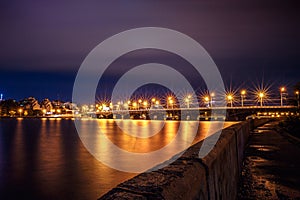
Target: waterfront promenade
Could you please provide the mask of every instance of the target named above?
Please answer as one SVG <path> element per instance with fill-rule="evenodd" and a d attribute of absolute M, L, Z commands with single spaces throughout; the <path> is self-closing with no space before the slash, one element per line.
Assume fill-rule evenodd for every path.
<path fill-rule="evenodd" d="M 271 122 L 255 129 L 250 135 L 248 145 L 245 151 L 245 155 L 239 191 L 238 199 L 296 199 L 300 199 L 300 147 L 297 139 L 289 137 L 286 133 L 278 128 L 278 122 Z"/>

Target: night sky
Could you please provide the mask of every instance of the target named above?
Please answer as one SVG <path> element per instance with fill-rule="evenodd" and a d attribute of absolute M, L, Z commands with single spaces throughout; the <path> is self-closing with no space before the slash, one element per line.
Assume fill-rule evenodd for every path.
<path fill-rule="evenodd" d="M 173 29 L 188 35 L 200 43 L 209 53 L 217 65 L 226 84 L 231 84 L 235 87 L 256 83 L 262 80 L 276 88 L 282 85 L 292 86 L 300 80 L 300 47 L 299 27 L 300 21 L 300 7 L 298 1 L 269 1 L 265 0 L 243 1 L 194 1 L 176 0 L 154 1 L 131 0 L 113 1 L 45 1 L 41 0 L 31 1 L 20 1 L 9 0 L 0 2 L 0 24 L 1 28 L 0 47 L 0 93 L 4 93 L 4 99 L 13 98 L 18 100 L 24 97 L 33 96 L 39 99 L 47 97 L 54 99 L 71 100 L 73 83 L 77 72 L 83 60 L 92 49 L 102 41 L 111 36 L 128 29 L 153 26 Z M 172 65 L 170 55 L 160 51 L 153 53 L 137 52 L 119 59 L 119 70 L 108 72 L 106 81 L 113 80 L 119 76 L 114 72 L 121 72 L 120 67 L 151 60 Z M 100 92 L 106 89 L 100 88 Z"/>

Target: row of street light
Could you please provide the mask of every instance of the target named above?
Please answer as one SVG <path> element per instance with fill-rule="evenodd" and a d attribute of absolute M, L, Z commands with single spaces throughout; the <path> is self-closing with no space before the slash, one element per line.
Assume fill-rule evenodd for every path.
<path fill-rule="evenodd" d="M 176 102 L 176 98 L 173 96 L 168 96 L 162 101 L 166 104 L 161 104 L 160 100 L 156 97 L 152 98 L 150 101 L 143 99 L 134 100 L 120 101 L 115 104 L 109 103 L 109 105 L 105 104 L 106 103 L 100 104 L 96 104 L 97 111 L 106 111 L 114 109 L 120 110 L 124 109 L 131 109 L 136 110 L 141 109 L 146 109 L 151 107 L 155 107 L 164 106 L 168 109 L 172 109 L 177 106 Z M 214 103 L 217 99 L 214 92 L 204 95 L 201 98 L 207 107 L 214 107 Z M 268 94 L 266 90 L 255 91 L 255 95 L 257 100 L 262 107 L 265 100 L 268 100 Z M 236 102 L 236 92 L 230 92 L 225 95 L 225 98 L 230 107 L 233 107 L 234 102 Z M 184 102 L 187 108 L 190 108 L 193 103 L 193 99 L 195 99 L 192 95 L 188 94 L 183 98 L 183 102 Z M 243 108 L 244 107 L 247 95 L 247 91 L 245 89 L 240 91 L 240 100 L 237 100 Z M 286 94 L 286 88 L 281 86 L 280 91 L 280 106 L 284 106 L 284 99 Z M 299 107 L 299 91 L 296 91 L 298 105 Z"/>

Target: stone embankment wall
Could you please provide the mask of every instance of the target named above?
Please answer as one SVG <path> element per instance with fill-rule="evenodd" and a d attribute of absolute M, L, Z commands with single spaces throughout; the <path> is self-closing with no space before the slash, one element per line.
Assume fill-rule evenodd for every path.
<path fill-rule="evenodd" d="M 234 125 L 224 129 L 218 141 L 210 153 L 201 160 L 198 155 L 202 142 L 200 142 L 192 146 L 177 160 L 168 166 L 153 172 L 143 173 L 119 185 L 100 198 L 100 200 L 129 199 L 217 199 L 235 199 L 237 196 L 237 186 L 242 165 L 243 153 L 249 136 L 250 130 L 269 121 L 269 119 L 252 119 Z"/>

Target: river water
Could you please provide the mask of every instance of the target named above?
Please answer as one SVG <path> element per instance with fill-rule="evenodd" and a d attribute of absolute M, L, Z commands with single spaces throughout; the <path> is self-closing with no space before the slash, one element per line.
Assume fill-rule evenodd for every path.
<path fill-rule="evenodd" d="M 91 155 L 85 147 L 79 137 L 72 119 L 19 119 L 0 119 L 0 199 L 96 199 L 118 184 L 136 175 L 133 173 L 124 172 L 113 169 L 103 164 Z M 80 121 L 80 130 L 88 132 L 89 123 L 98 123 L 112 142 L 122 148 L 135 153 L 141 152 L 143 153 L 158 150 L 171 141 L 175 136 L 180 122 L 176 121 L 166 121 L 160 132 L 149 139 L 141 138 L 132 140 L 133 137 L 123 132 L 113 120 L 99 120 L 89 119 Z M 156 122 L 150 125 L 148 121 L 128 120 L 120 122 L 127 131 L 133 130 L 135 126 L 148 126 L 145 136 L 151 133 L 153 126 L 163 122 Z M 199 122 L 198 132 L 193 143 L 201 140 L 207 137 L 207 130 L 214 131 L 211 125 L 218 122 Z M 189 134 L 188 128 L 194 123 L 198 122 L 182 122 L 183 126 L 183 130 L 187 130 L 185 134 Z M 227 122 L 223 125 L 227 127 L 235 122 Z M 112 159 L 117 155 L 109 155 L 110 151 L 106 152 Z M 99 144 L 103 149 L 105 144 Z"/>

